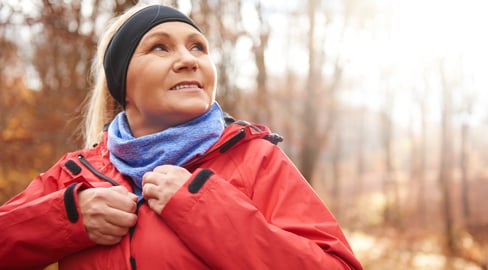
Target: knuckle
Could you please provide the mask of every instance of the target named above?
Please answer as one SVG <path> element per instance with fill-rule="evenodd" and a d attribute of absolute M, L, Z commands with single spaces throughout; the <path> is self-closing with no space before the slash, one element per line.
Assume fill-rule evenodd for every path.
<path fill-rule="evenodd" d="M 154 173 L 150 171 L 146 172 L 143 174 L 143 179 L 151 179 L 153 177 Z"/>
<path fill-rule="evenodd" d="M 107 194 L 109 191 L 108 189 L 100 188 L 94 188 L 92 194 L 93 194 L 92 197 L 94 200 L 105 200 L 107 198 Z"/>
<path fill-rule="evenodd" d="M 130 213 L 134 213 L 137 209 L 137 204 L 135 202 L 131 201 L 131 204 L 129 210 Z"/>

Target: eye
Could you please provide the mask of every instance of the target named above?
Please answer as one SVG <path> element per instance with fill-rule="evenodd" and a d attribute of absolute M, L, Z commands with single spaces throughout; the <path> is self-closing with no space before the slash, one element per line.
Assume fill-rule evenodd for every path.
<path fill-rule="evenodd" d="M 157 43 L 159 44 L 154 44 L 156 45 L 152 46 L 150 50 L 153 51 L 168 51 L 167 47 L 163 44 Z"/>
<path fill-rule="evenodd" d="M 193 44 L 192 45 L 190 48 L 191 51 L 197 51 L 206 52 L 206 47 L 203 43 L 199 42 L 197 42 Z"/>

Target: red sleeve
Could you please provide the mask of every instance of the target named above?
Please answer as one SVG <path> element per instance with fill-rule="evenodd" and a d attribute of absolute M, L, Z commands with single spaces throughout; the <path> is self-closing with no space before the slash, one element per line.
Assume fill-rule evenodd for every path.
<path fill-rule="evenodd" d="M 206 173 L 208 179 L 197 192 L 190 192 L 188 188 L 180 189 L 162 211 L 162 217 L 188 246 L 212 268 L 217 269 L 363 269 L 354 255 L 336 220 L 290 161 L 278 148 L 274 147 L 260 158 L 260 154 L 245 162 L 231 158 L 227 160 L 227 167 L 233 163 L 242 165 L 234 168 L 245 173 L 251 169 L 254 183 L 244 183 L 250 191 L 250 196 L 219 175 Z M 204 170 L 197 170 L 189 181 L 192 186 L 194 179 L 200 179 Z"/>
<path fill-rule="evenodd" d="M 55 166 L 50 171 L 35 178 L 25 190 L 0 207 L 0 257 L 1 267 L 7 269 L 18 268 L 41 269 L 67 255 L 94 244 L 88 237 L 80 217 L 75 216 L 68 217 L 68 207 L 77 207 L 77 190 L 86 184 L 72 183 L 70 187 L 58 189 L 58 180 L 63 170 Z M 71 199 L 71 205 L 66 206 L 65 198 Z"/>

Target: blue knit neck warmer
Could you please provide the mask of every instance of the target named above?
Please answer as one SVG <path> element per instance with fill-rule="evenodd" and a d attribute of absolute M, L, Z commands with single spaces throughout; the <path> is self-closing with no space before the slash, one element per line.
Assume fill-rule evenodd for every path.
<path fill-rule="evenodd" d="M 133 137 L 127 119 L 125 112 L 119 113 L 111 123 L 108 129 L 108 140 L 107 145 L 110 152 L 110 160 L 121 173 L 128 176 L 133 180 L 136 194 L 140 195 L 142 184 L 142 178 L 145 173 L 151 171 L 157 166 L 166 164 L 175 165 L 181 165 L 188 161 L 192 158 L 205 152 L 219 139 L 224 129 L 224 124 L 223 113 L 219 105 L 215 102 L 209 111 L 195 119 L 177 126 L 171 127 L 160 132 L 140 137 Z"/>

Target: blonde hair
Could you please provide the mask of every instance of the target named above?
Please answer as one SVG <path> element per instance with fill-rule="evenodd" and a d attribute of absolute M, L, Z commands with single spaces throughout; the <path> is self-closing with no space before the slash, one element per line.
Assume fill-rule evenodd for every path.
<path fill-rule="evenodd" d="M 104 127 L 108 123 L 123 109 L 109 93 L 106 80 L 103 64 L 105 52 L 112 37 L 122 24 L 135 13 L 148 5 L 136 5 L 128 10 L 120 16 L 114 18 L 99 40 L 97 48 L 97 52 L 93 60 L 93 63 L 91 69 L 91 75 L 95 82 L 88 97 L 84 115 L 83 132 L 84 147 L 88 148 L 102 140 Z"/>

